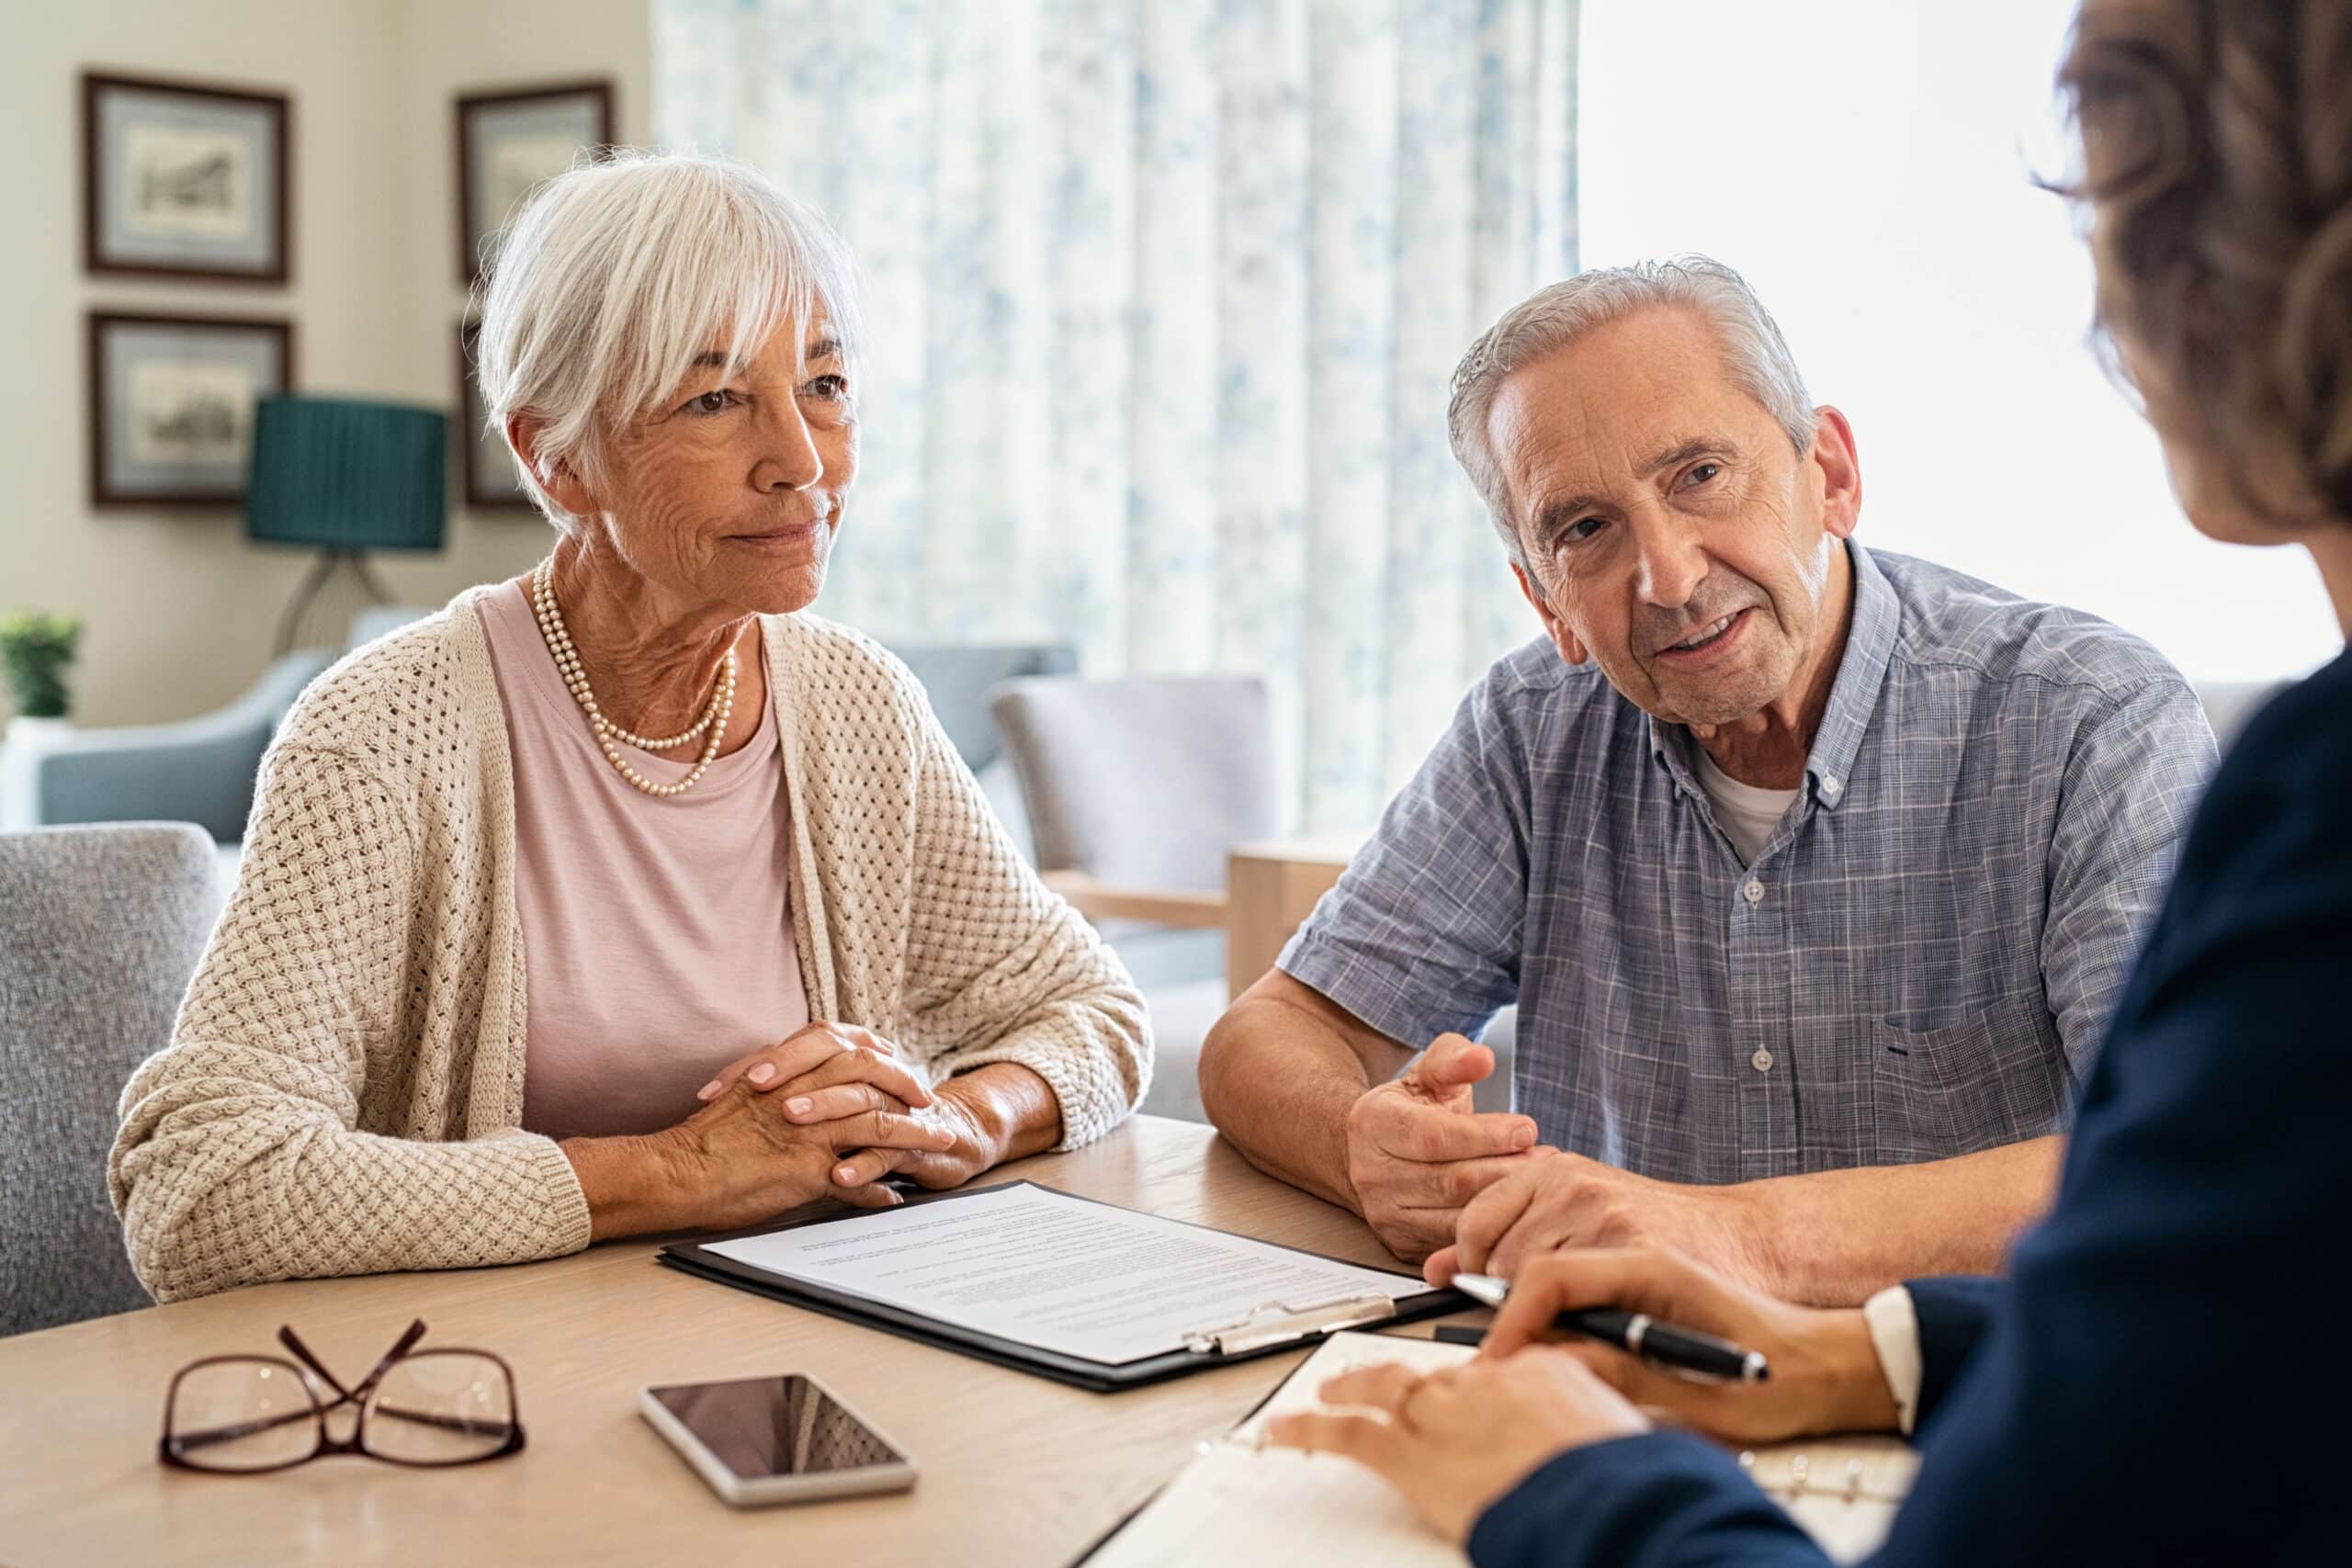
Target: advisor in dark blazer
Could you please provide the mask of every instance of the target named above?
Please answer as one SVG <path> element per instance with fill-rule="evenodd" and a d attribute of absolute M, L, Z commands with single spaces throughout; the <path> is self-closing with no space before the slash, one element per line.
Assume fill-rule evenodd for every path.
<path fill-rule="evenodd" d="M 2352 1316 L 2341 1289 L 2352 1218 L 2352 654 L 2278 698 L 2243 733 L 2201 804 L 2177 874 L 2088 1084 L 2055 1209 L 2017 1248 L 2006 1280 L 1918 1280 L 1851 1313 L 1800 1310 L 1656 1252 L 1562 1254 L 1523 1273 L 1477 1362 L 1420 1379 L 1395 1367 L 1354 1373 L 1334 1395 L 1381 1413 L 1313 1415 L 1276 1424 L 1276 1440 L 1352 1455 L 1382 1472 L 1483 1568 L 1823 1562 L 1823 1556 L 1714 1442 L 1652 1427 L 1645 1405 L 1736 1442 L 1856 1427 L 1917 1428 L 1924 1464 L 1877 1562 L 1885 1564 L 2298 1563 L 2352 1561 L 2346 1416 L 2352 1408 Z M 2315 558 L 2339 623 L 2352 636 L 2352 7 L 2338 0 L 2087 0 L 2061 76 L 2081 130 L 2101 322 L 2146 404 L 2190 520 L 2225 542 L 2299 544 Z M 1598 1347 L 1532 1345 L 1557 1307 L 1613 1302 L 1724 1334 L 1770 1353 L 1774 1378 L 1755 1389 L 1686 1383 Z"/>

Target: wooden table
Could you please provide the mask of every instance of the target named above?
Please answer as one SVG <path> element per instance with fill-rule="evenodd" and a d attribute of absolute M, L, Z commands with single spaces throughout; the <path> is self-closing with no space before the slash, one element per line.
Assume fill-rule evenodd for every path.
<path fill-rule="evenodd" d="M 684 1276 L 654 1264 L 651 1244 L 619 1243 L 546 1263 L 502 1269 L 273 1284 L 0 1340 L 0 1564 L 22 1568 L 74 1563 L 393 1564 L 660 1562 L 726 1563 L 1050 1567 L 1068 1562 L 1172 1475 L 1194 1443 L 1238 1422 L 1303 1358 L 1293 1352 L 1119 1394 L 1093 1394 Z M 289 1321 L 338 1376 L 360 1378 L 416 1315 L 432 1325 L 424 1343 L 493 1348 L 513 1363 L 528 1447 L 514 1458 L 441 1473 L 334 1457 L 275 1475 L 223 1478 L 167 1471 L 154 1457 L 164 1390 L 174 1370 L 208 1353 L 274 1353 L 276 1327 Z M 642 1385 L 812 1371 L 915 1453 L 922 1475 L 911 1494 L 740 1512 L 722 1504 L 636 1413 Z M 1256 1172 L 1205 1126 L 1142 1116 L 1095 1146 L 1010 1168 L 1045 1185 L 1372 1264 L 1396 1266 L 1360 1220 Z"/>
<path fill-rule="evenodd" d="M 1272 967 L 1292 934 L 1303 924 L 1323 894 L 1337 883 L 1364 837 L 1355 833 L 1236 845 L 1228 853 L 1226 920 L 1227 935 L 1227 972 L 1229 996 L 1237 997 Z"/>

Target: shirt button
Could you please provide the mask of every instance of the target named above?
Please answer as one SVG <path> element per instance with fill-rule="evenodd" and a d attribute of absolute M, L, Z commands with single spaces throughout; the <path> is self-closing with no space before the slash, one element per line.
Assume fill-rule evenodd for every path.
<path fill-rule="evenodd" d="M 1821 792 L 1826 796 L 1833 798 L 1841 792 L 1842 784 L 1836 775 L 1824 775 L 1820 783 Z"/>
<path fill-rule="evenodd" d="M 1765 886 L 1759 880 L 1750 879 L 1742 889 L 1743 897 L 1752 905 L 1760 903 L 1765 895 Z"/>
<path fill-rule="evenodd" d="M 1759 1073 L 1769 1072 L 1775 1059 L 1769 1049 L 1759 1048 L 1755 1051 L 1750 1059 L 1752 1066 Z"/>

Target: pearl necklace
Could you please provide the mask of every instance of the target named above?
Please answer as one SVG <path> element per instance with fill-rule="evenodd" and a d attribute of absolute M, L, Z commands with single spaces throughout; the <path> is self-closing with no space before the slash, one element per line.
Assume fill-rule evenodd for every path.
<path fill-rule="evenodd" d="M 684 794 L 702 779 L 716 758 L 727 730 L 737 680 L 737 655 L 731 648 L 726 654 L 718 682 L 699 721 L 682 734 L 665 739 L 642 738 L 614 724 L 600 712 L 574 646 L 560 615 L 552 588 L 552 557 L 534 570 L 531 601 L 544 638 L 567 686 L 589 721 L 605 758 L 630 785 L 650 795 L 667 797 Z M 707 731 L 709 735 L 697 762 L 685 777 L 673 784 L 656 784 L 643 777 L 620 752 L 618 742 L 656 752 L 686 745 Z"/>

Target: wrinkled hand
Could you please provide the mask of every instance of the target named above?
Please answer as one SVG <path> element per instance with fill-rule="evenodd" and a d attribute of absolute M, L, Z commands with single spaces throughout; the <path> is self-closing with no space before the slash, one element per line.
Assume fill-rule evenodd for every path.
<path fill-rule="evenodd" d="M 1740 1188 L 1688 1186 L 1652 1180 L 1576 1155 L 1554 1152 L 1517 1168 L 1479 1193 L 1462 1212 L 1453 1242 L 1428 1259 L 1425 1277 L 1442 1284 L 1457 1272 L 1489 1273 L 1515 1279 L 1533 1259 L 1565 1248 L 1655 1247 L 1667 1248 L 1741 1281 L 1770 1292 L 1778 1277 L 1763 1224 Z"/>
<path fill-rule="evenodd" d="M 1414 1262 L 1453 1240 L 1463 1208 L 1487 1188 L 1527 1166 L 1537 1137 L 1532 1120 L 1514 1114 L 1479 1113 L 1473 1107 L 1472 1086 L 1494 1072 L 1493 1053 L 1458 1034 L 1441 1035 L 1399 1077 L 1369 1089 L 1351 1105 L 1346 1125 L 1348 1176 L 1360 1213 L 1392 1253 Z"/>
<path fill-rule="evenodd" d="M 1611 1305 L 1717 1337 L 1767 1356 L 1770 1377 L 1761 1383 L 1737 1383 L 1682 1376 L 1591 1338 L 1565 1337 L 1558 1344 L 1603 1380 L 1645 1410 L 1730 1441 L 1754 1443 L 1829 1432 L 1895 1430 L 1898 1414 L 1860 1309 L 1819 1310 L 1792 1305 L 1665 1250 L 1575 1250 L 1532 1260 L 1512 1277 L 1512 1289 L 1482 1345 L 1482 1358 L 1516 1359 L 1525 1347 L 1553 1338 L 1552 1319 L 1562 1310 Z"/>
<path fill-rule="evenodd" d="M 885 1149 L 862 1150 L 841 1162 L 832 1176 L 841 1195 L 854 1202 L 862 1190 L 875 1190 L 868 1186 L 894 1169 L 931 1191 L 951 1189 L 992 1168 L 1003 1158 L 1003 1141 L 983 1109 L 961 1089 L 961 1080 L 952 1079 L 937 1091 L 930 1107 L 917 1113 L 919 1121 L 948 1134 L 952 1141 L 942 1149 L 905 1152 Z"/>
<path fill-rule="evenodd" d="M 806 1124 L 876 1111 L 900 1111 L 929 1106 L 933 1094 L 920 1077 L 897 1059 L 891 1042 L 855 1025 L 818 1021 L 779 1043 L 749 1053 L 729 1064 L 698 1091 L 697 1098 L 707 1103 L 741 1082 L 758 1094 L 790 1089 L 785 1103 L 786 1115 L 796 1123 Z"/>
<path fill-rule="evenodd" d="M 792 1123 L 807 1126 L 877 1112 L 913 1112 L 910 1119 L 946 1139 L 944 1144 L 915 1148 L 879 1146 L 844 1151 L 830 1176 L 836 1196 L 861 1206 L 888 1207 L 901 1201 L 898 1192 L 874 1184 L 895 1171 L 934 1191 L 956 1187 L 999 1162 L 1003 1151 L 983 1109 L 950 1084 L 933 1091 L 895 1057 L 893 1043 L 857 1026 L 820 1021 L 778 1045 L 749 1054 L 726 1066 L 700 1093 L 707 1101 L 741 1083 L 754 1093 L 781 1093 L 785 1115 Z"/>
<path fill-rule="evenodd" d="M 944 1155 L 956 1144 L 953 1128 L 928 1116 L 933 1094 L 877 1037 L 849 1025 L 817 1022 L 777 1045 L 750 1054 L 727 1068 L 700 1093 L 705 1105 L 667 1134 L 694 1224 L 702 1229 L 746 1225 L 829 1195 L 864 1207 L 888 1207 L 900 1201 L 896 1191 L 872 1183 L 875 1178 L 920 1156 Z M 837 1183 L 847 1156 L 874 1174 L 847 1187 Z"/>
<path fill-rule="evenodd" d="M 1549 1459 L 1568 1449 L 1645 1431 L 1649 1424 L 1626 1400 L 1569 1353 L 1536 1347 L 1505 1360 L 1487 1357 L 1425 1375 L 1394 1363 L 1359 1369 L 1328 1382 L 1319 1392 L 1325 1403 L 1362 1409 L 1277 1416 L 1268 1427 L 1269 1440 L 1284 1447 L 1346 1456 L 1371 1468 L 1397 1488 L 1430 1527 L 1450 1542 L 1463 1543 L 1485 1510 Z"/>

